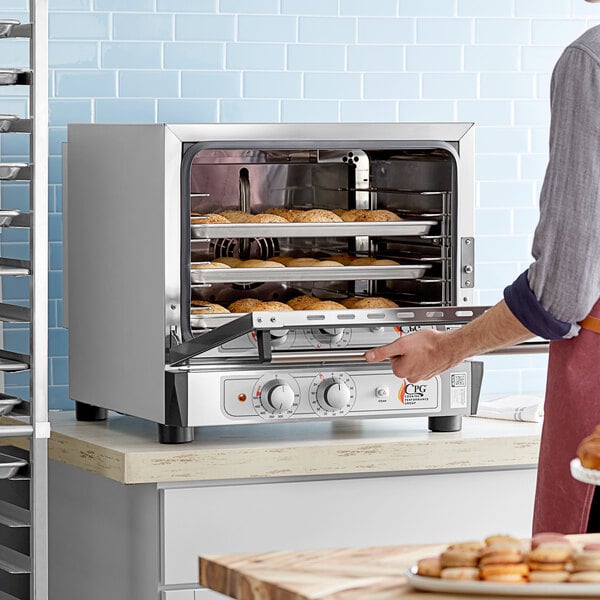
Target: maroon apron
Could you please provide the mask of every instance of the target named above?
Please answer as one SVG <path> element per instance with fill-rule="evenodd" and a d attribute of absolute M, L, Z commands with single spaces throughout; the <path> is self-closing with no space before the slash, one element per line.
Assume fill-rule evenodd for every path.
<path fill-rule="evenodd" d="M 540 449 L 533 523 L 533 532 L 554 531 L 566 534 L 585 533 L 595 486 L 579 482 L 571 476 L 569 463 L 575 457 L 578 444 L 585 437 L 600 423 L 600 333 L 581 328 L 579 335 L 570 339 L 551 342 L 544 410 L 544 418 Z M 590 313 L 590 317 L 600 317 L 600 299 Z"/>

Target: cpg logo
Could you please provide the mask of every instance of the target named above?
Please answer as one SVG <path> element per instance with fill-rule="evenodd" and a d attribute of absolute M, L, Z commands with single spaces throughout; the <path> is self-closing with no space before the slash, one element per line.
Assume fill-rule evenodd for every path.
<path fill-rule="evenodd" d="M 404 326 L 394 326 L 393 329 L 395 330 L 399 337 L 422 330 L 420 325 L 406 325 Z"/>
<path fill-rule="evenodd" d="M 425 397 L 427 392 L 427 384 L 419 384 L 411 383 L 406 380 L 405 379 L 397 394 L 399 400 L 403 405 L 414 404 Z"/>

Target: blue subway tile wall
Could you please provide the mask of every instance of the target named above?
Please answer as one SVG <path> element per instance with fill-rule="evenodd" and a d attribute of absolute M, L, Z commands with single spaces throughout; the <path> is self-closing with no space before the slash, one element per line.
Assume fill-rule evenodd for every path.
<path fill-rule="evenodd" d="M 537 217 L 537 201 L 547 159 L 550 73 L 564 46 L 590 26 L 600 23 L 600 6 L 579 0 L 386 0 L 368 3 L 361 0 L 50 0 L 50 190 L 49 313 L 50 335 L 50 407 L 68 409 L 67 333 L 62 326 L 62 148 L 68 122 L 292 122 L 473 121 L 476 125 L 476 303 L 489 304 L 500 299 L 503 287 L 531 261 L 530 248 Z M 507 359 L 486 357 L 485 391 L 509 393 L 543 388 L 545 357 Z M 28 232 L 8 229 L 0 239 L 3 256 L 28 258 Z M 5 88 L 0 89 L 0 113 L 28 115 L 28 102 L 21 89 Z M 2 207 L 28 209 L 28 185 L 4 182 L 0 191 Z M 4 160 L 28 160 L 27 136 L 2 134 L 0 152 Z M 3 65 L 27 66 L 27 48 L 23 40 L 3 40 Z M 27 278 L 3 282 L 3 299 L 19 304 L 28 303 L 29 289 Z M 26 0 L 2 0 L 0 17 L 27 20 Z M 18 350 L 26 346 L 26 330 L 6 327 L 4 340 Z M 26 377 L 17 373 L 4 379 L 11 392 L 28 395 Z"/>

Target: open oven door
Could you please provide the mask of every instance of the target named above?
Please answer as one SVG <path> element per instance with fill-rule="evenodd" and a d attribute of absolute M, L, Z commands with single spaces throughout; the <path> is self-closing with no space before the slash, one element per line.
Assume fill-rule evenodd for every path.
<path fill-rule="evenodd" d="M 427 308 L 326 311 L 260 312 L 247 313 L 227 323 L 182 343 L 178 344 L 167 350 L 167 370 L 178 369 L 188 361 L 239 337 L 253 333 L 257 336 L 258 354 L 254 362 L 312 361 L 324 362 L 335 360 L 364 360 L 363 352 L 355 350 L 349 351 L 332 350 L 280 352 L 273 355 L 271 341 L 273 332 L 292 329 L 303 329 L 317 326 L 324 328 L 353 328 L 431 326 L 459 327 L 481 315 L 490 307 L 436 307 Z M 528 342 L 496 351 L 495 353 L 526 353 L 547 352 L 547 343 L 539 340 Z"/>

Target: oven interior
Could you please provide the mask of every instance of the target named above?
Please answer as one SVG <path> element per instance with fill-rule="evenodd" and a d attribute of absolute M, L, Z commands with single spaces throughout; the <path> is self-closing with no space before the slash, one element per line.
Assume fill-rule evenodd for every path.
<path fill-rule="evenodd" d="M 456 157 L 449 149 L 441 147 L 391 148 L 209 148 L 196 144 L 187 149 L 183 176 L 184 246 L 189 242 L 189 251 L 183 253 L 183 285 L 187 287 L 190 299 L 216 303 L 225 307 L 242 298 L 285 302 L 300 294 L 335 301 L 349 297 L 386 297 L 401 307 L 453 305 L 456 300 L 456 284 L 452 276 L 456 243 L 457 173 Z M 362 209 L 390 211 L 403 219 L 382 230 L 373 223 L 361 223 L 338 234 L 339 224 L 315 223 L 306 227 L 306 233 L 286 234 L 286 225 L 235 223 L 229 236 L 226 227 L 206 225 L 199 230 L 192 225 L 205 215 L 234 210 L 256 215 L 277 207 L 305 211 L 317 208 L 328 211 Z M 259 269 L 251 280 L 241 277 L 239 282 L 229 271 L 225 277 L 215 277 L 216 271 L 205 271 L 206 277 L 200 282 L 189 280 L 190 267 L 224 257 L 267 260 L 282 256 L 326 260 L 338 257 L 392 259 L 406 270 L 398 278 L 399 268 L 390 267 L 380 276 L 373 269 L 356 277 L 354 270 L 343 268 L 325 276 L 313 268 L 314 280 L 307 270 Z M 405 226 L 423 222 L 426 226 L 416 235 Z M 206 326 L 202 319 L 199 328 Z"/>

